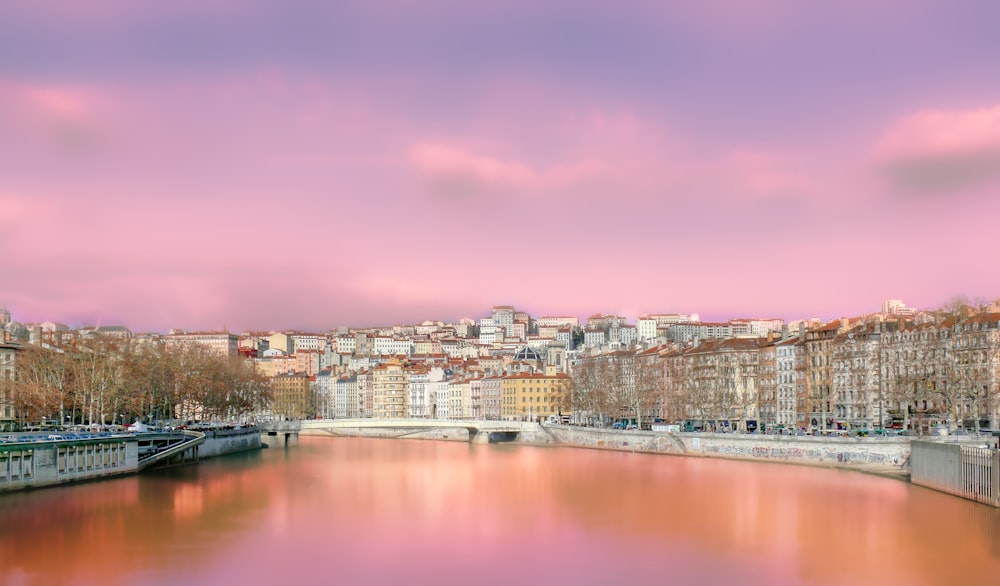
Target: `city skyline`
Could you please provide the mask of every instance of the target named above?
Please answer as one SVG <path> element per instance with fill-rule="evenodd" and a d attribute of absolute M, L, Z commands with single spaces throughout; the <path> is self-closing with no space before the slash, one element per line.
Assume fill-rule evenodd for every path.
<path fill-rule="evenodd" d="M 743 9 L 721 2 L 632 2 L 612 7 L 593 2 L 469 6 L 464 3 L 183 2 L 144 6 L 122 0 L 90 0 L 52 10 L 31 3 L 10 7 L 0 28 L 0 300 L 22 321 L 125 325 L 137 331 L 325 328 L 475 318 L 497 303 L 509 303 L 535 315 L 696 311 L 707 321 L 736 317 L 831 318 L 877 311 L 880 301 L 899 297 L 912 307 L 932 309 L 959 295 L 990 301 L 1000 290 L 1000 274 L 988 269 L 1000 197 L 1000 80 L 994 72 L 1000 41 L 991 29 L 1000 7 L 986 1 L 861 3 L 819 7 L 774 0 Z"/>
<path fill-rule="evenodd" d="M 145 330 L 132 327 L 129 323 L 67 322 L 47 317 L 27 319 L 0 301 L 0 327 L 9 321 L 24 326 L 54 326 L 77 330 L 108 328 L 117 333 L 123 329 L 131 334 L 206 333 L 252 334 L 264 332 L 277 333 L 332 333 L 345 328 L 349 331 L 359 331 L 417 326 L 427 323 L 455 325 L 465 322 L 480 325 L 483 319 L 495 318 L 497 309 L 509 308 L 513 312 L 526 314 L 532 322 L 539 323 L 568 318 L 576 321 L 581 331 L 588 329 L 587 324 L 590 319 L 604 325 L 606 318 L 623 317 L 623 324 L 635 328 L 641 320 L 661 320 L 669 315 L 674 318 L 663 323 L 683 323 L 715 325 L 749 322 L 765 323 L 777 320 L 786 325 L 796 327 L 803 323 L 821 324 L 845 320 L 856 321 L 880 315 L 884 318 L 910 319 L 922 313 L 930 312 L 951 311 L 960 304 L 989 313 L 995 313 L 1000 305 L 1000 297 L 989 300 L 955 297 L 947 304 L 940 307 L 926 308 L 913 307 L 898 299 L 883 300 L 880 307 L 859 313 L 840 313 L 828 318 L 815 316 L 787 319 L 782 317 L 761 315 L 730 315 L 722 317 L 706 316 L 696 312 L 643 311 L 629 315 L 598 311 L 580 315 L 557 311 L 539 315 L 520 306 L 495 304 L 468 315 L 452 319 L 425 317 L 410 321 L 359 323 L 347 323 L 331 325 L 308 324 L 302 327 L 264 328 L 251 326 L 238 329 L 225 326 L 215 328 L 191 328 L 176 324 L 161 330 Z"/>

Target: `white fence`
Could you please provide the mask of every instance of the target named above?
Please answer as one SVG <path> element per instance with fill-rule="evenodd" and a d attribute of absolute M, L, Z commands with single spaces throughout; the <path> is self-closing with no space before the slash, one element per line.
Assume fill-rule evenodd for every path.
<path fill-rule="evenodd" d="M 1000 450 L 990 448 L 922 441 L 913 441 L 911 449 L 911 483 L 931 488 L 993 506 L 1000 506 Z"/>

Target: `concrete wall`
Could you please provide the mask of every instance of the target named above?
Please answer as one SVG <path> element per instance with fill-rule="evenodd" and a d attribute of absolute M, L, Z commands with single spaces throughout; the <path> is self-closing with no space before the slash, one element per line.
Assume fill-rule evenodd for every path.
<path fill-rule="evenodd" d="M 71 441 L 47 441 L 24 443 L 13 443 L 0 445 L 0 492 L 43 487 L 134 473 L 138 471 L 139 441 L 134 437 L 122 438 L 108 438 Z M 199 457 L 203 458 L 261 448 L 261 436 L 258 430 L 222 430 L 206 432 L 206 442 L 199 447 Z"/>
<path fill-rule="evenodd" d="M 563 426 L 546 426 L 546 430 L 561 444 L 581 447 L 707 457 L 717 457 L 859 469 L 886 474 L 905 475 L 909 473 L 910 444 L 907 438 L 832 438 L 743 434 L 671 433 L 609 430 Z"/>
<path fill-rule="evenodd" d="M 206 438 L 204 443 L 199 448 L 199 458 L 208 458 L 216 456 L 262 448 L 261 435 L 258 429 L 245 429 L 241 430 L 221 430 L 205 432 Z"/>
<path fill-rule="evenodd" d="M 136 442 L 123 439 L 110 438 L 99 440 L 36 442 L 0 446 L 0 492 L 56 485 L 99 478 L 133 473 L 138 470 L 138 448 Z"/>
<path fill-rule="evenodd" d="M 912 468 L 911 481 L 916 484 L 993 506 L 1000 506 L 1000 451 L 992 447 L 948 444 L 926 441 L 914 441 L 912 447 Z"/>

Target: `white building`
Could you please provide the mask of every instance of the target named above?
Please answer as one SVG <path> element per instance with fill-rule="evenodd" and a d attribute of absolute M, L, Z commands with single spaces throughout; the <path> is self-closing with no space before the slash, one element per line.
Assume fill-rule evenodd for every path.
<path fill-rule="evenodd" d="M 331 371 L 325 370 L 316 374 L 315 380 L 311 384 L 313 391 L 314 404 L 317 416 L 327 419 L 334 417 L 333 401 L 331 384 L 332 380 Z"/>
<path fill-rule="evenodd" d="M 894 299 L 883 301 L 882 310 L 882 314 L 886 316 L 898 316 L 902 317 L 915 315 L 916 311 L 915 309 L 906 307 L 902 300 Z"/>
<path fill-rule="evenodd" d="M 515 311 L 512 306 L 495 306 L 492 310 L 492 325 L 503 329 L 509 333 L 509 329 L 514 323 L 514 317 Z"/>
<path fill-rule="evenodd" d="M 428 396 L 433 402 L 431 409 L 431 417 L 437 419 L 449 419 L 449 402 L 450 380 L 442 376 L 441 380 L 429 380 L 428 385 Z"/>
<path fill-rule="evenodd" d="M 429 373 L 422 371 L 411 372 L 409 379 L 409 417 L 416 418 L 426 418 L 430 416 L 430 409 L 431 401 L 429 400 L 428 391 Z"/>
<path fill-rule="evenodd" d="M 804 345 L 797 336 L 776 343 L 776 376 L 777 380 L 776 403 L 776 423 L 787 429 L 793 429 L 804 426 L 806 422 L 797 420 L 797 413 L 804 410 L 804 406 L 797 404 L 799 400 L 805 397 L 805 370 Z"/>
<path fill-rule="evenodd" d="M 657 338 L 657 330 L 658 322 L 654 317 L 642 316 L 637 319 L 636 325 L 637 335 L 639 340 L 651 340 Z"/>
<path fill-rule="evenodd" d="M 497 329 L 492 318 L 481 318 L 479 325 L 479 343 L 482 345 L 491 345 L 496 342 L 497 336 Z"/>
<path fill-rule="evenodd" d="M 418 335 L 429 335 L 439 330 L 444 325 L 442 322 L 430 321 L 425 321 L 415 327 L 415 333 Z"/>
<path fill-rule="evenodd" d="M 317 334 L 300 333 L 296 333 L 289 336 L 291 340 L 294 351 L 307 350 L 322 350 L 325 346 L 327 341 L 325 336 Z"/>
<path fill-rule="evenodd" d="M 165 338 L 167 348 L 176 347 L 187 344 L 198 344 L 209 348 L 212 353 L 222 356 L 238 356 L 239 338 L 236 334 L 225 332 L 198 332 L 192 333 L 178 332 L 169 334 Z"/>
<path fill-rule="evenodd" d="M 573 348 L 572 333 L 572 329 L 569 327 L 562 327 L 557 333 L 555 337 L 557 342 L 564 344 L 568 348 Z"/>
<path fill-rule="evenodd" d="M 617 329 L 617 339 L 623 347 L 629 347 L 636 343 L 638 339 L 636 326 L 624 325 Z"/>
<path fill-rule="evenodd" d="M 759 338 L 766 337 L 771 333 L 781 333 L 784 327 L 784 320 L 777 318 L 768 318 L 764 319 L 756 318 L 730 319 L 731 335 L 734 337 L 755 337 Z"/>
<path fill-rule="evenodd" d="M 6 344 L 2 342 L 2 338 L 0 338 L 0 428 L 12 422 L 15 418 L 15 410 L 13 406 L 9 401 L 6 393 L 3 387 L 14 379 L 15 373 L 15 355 L 17 351 L 17 347 L 11 344 Z"/>
<path fill-rule="evenodd" d="M 351 335 L 338 335 L 336 341 L 336 351 L 343 354 L 353 354 L 356 349 L 356 339 L 354 335 Z"/>
<path fill-rule="evenodd" d="M 335 376 L 331 376 L 331 410 L 330 417 L 337 418 L 355 418 L 359 416 L 357 385 L 357 378 L 354 376 Z"/>
<path fill-rule="evenodd" d="M 579 320 L 577 317 L 567 316 L 547 316 L 538 318 L 536 321 L 539 327 L 546 326 L 550 326 L 567 327 L 571 328 L 579 326 Z"/>
<path fill-rule="evenodd" d="M 604 329 L 593 329 L 589 328 L 585 330 L 584 339 L 584 344 L 589 347 L 594 348 L 601 346 L 606 343 L 606 335 Z"/>

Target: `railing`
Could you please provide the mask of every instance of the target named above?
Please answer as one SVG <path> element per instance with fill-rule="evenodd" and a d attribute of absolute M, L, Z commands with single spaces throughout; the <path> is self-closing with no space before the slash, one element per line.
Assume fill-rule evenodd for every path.
<path fill-rule="evenodd" d="M 183 460 L 186 453 L 190 450 L 189 460 L 197 460 L 197 452 L 196 448 L 205 442 L 205 434 L 196 431 L 184 430 L 182 441 L 174 442 L 167 440 L 162 440 L 158 443 L 154 441 L 152 449 L 144 454 L 140 454 L 138 466 L 140 470 L 164 463 L 178 456 Z"/>
<path fill-rule="evenodd" d="M 911 446 L 911 483 L 927 487 L 989 505 L 1000 506 L 1000 450 L 984 447 L 951 444 L 914 440 Z"/>
<path fill-rule="evenodd" d="M 997 482 L 1000 475 L 1000 464 L 997 451 L 989 448 L 966 446 L 961 446 L 962 477 L 963 483 L 962 489 L 964 498 L 1000 507 L 1000 487 Z"/>

